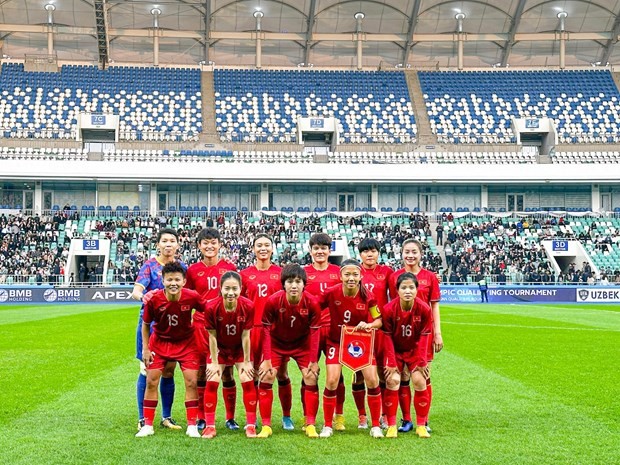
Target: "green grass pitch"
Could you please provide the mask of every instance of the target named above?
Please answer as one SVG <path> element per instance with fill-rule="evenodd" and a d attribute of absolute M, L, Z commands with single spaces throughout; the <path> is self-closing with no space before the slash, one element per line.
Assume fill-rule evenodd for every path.
<path fill-rule="evenodd" d="M 219 402 L 218 437 L 210 441 L 186 438 L 183 431 L 165 431 L 157 426 L 155 437 L 136 439 L 135 381 L 139 364 L 133 358 L 137 306 L 89 305 L 0 306 L 0 463 L 7 464 L 159 464 L 410 464 L 609 464 L 620 463 L 620 306 L 537 305 L 445 305 L 441 307 L 446 348 L 434 361 L 434 401 L 431 413 L 432 438 L 427 440 L 404 434 L 395 440 L 372 440 L 366 432 L 356 430 L 355 408 L 347 386 L 347 431 L 327 440 L 308 440 L 299 429 L 302 423 L 298 394 L 294 395 L 293 413 L 298 430 L 286 433 L 279 427 L 277 394 L 274 409 L 274 436 L 267 440 L 248 440 L 239 433 L 230 433 L 222 426 L 222 401 Z M 182 376 L 177 376 L 177 396 L 174 409 L 175 417 L 184 425 Z M 291 367 L 295 385 L 294 393 L 298 392 L 299 377 Z M 241 395 L 239 390 L 238 420 L 242 419 Z"/>

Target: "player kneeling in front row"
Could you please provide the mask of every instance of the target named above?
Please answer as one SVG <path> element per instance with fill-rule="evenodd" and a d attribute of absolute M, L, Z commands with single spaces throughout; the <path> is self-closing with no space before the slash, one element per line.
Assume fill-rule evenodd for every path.
<path fill-rule="evenodd" d="M 135 437 L 146 437 L 154 434 L 153 423 L 158 400 L 158 385 L 167 362 L 178 362 L 183 373 L 186 388 L 185 401 L 187 420 L 187 435 L 191 437 L 200 437 L 196 425 L 196 420 L 198 407 L 197 376 L 199 365 L 199 354 L 196 349 L 192 319 L 192 309 L 204 313 L 205 303 L 195 291 L 182 288 L 185 284 L 185 270 L 177 261 L 165 265 L 162 269 L 162 273 L 164 289 L 153 291 L 145 295 L 142 331 L 143 346 L 142 357 L 147 370 L 147 384 L 144 399 L 144 424 Z M 149 334 L 151 323 L 153 323 L 153 333 Z"/>
<path fill-rule="evenodd" d="M 203 438 L 210 439 L 216 437 L 215 420 L 215 414 L 217 403 L 217 392 L 223 371 L 226 367 L 235 366 L 238 370 L 243 392 L 243 401 L 246 411 L 246 422 L 245 431 L 247 437 L 256 437 L 256 391 L 253 380 L 254 370 L 251 358 L 251 351 L 250 330 L 253 326 L 254 305 L 251 300 L 241 297 L 241 277 L 237 272 L 229 271 L 222 275 L 220 283 L 221 296 L 208 302 L 205 312 L 205 321 L 204 325 L 209 335 L 209 355 L 207 359 L 206 375 L 207 379 L 205 395 L 205 416 L 206 426 L 202 434 Z"/>
<path fill-rule="evenodd" d="M 271 418 L 273 399 L 273 383 L 278 369 L 286 369 L 289 359 L 294 359 L 301 371 L 305 385 L 304 394 L 306 421 L 305 435 L 312 438 L 318 437 L 315 424 L 319 400 L 317 381 L 319 372 L 317 360 L 321 318 L 321 312 L 318 302 L 310 295 L 303 291 L 308 277 L 302 267 L 296 264 L 289 264 L 282 269 L 281 280 L 284 290 L 278 291 L 267 300 L 262 319 L 263 323 L 263 361 L 260 366 L 259 377 L 259 405 L 263 426 L 257 437 L 266 438 L 272 435 Z"/>
<path fill-rule="evenodd" d="M 430 404 L 427 393 L 426 382 L 429 376 L 428 359 L 428 347 L 432 332 L 432 315 L 430 306 L 416 297 L 418 284 L 417 278 L 413 273 L 405 272 L 398 277 L 396 284 L 398 297 L 389 302 L 383 309 L 382 314 L 384 336 L 385 371 L 387 387 L 386 396 L 390 396 L 385 400 L 389 410 L 387 413 L 388 427 L 387 437 L 396 437 L 396 405 L 398 401 L 398 391 L 401 379 L 400 373 L 409 374 L 415 388 L 414 407 L 416 414 L 416 433 L 419 437 L 426 438 L 431 437 L 425 426 Z"/>

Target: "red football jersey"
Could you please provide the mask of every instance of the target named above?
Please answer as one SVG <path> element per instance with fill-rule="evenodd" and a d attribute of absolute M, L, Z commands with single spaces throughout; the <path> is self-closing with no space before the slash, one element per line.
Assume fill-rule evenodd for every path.
<path fill-rule="evenodd" d="M 276 292 L 283 289 L 280 280 L 281 267 L 273 264 L 266 270 L 259 270 L 254 266 L 249 267 L 241 271 L 242 281 L 242 295 L 251 300 L 254 304 L 254 326 L 262 326 L 262 316 L 264 308 L 268 298 Z"/>
<path fill-rule="evenodd" d="M 374 295 L 381 310 L 385 307 L 389 300 L 388 296 L 389 280 L 394 271 L 389 266 L 383 265 L 378 265 L 373 269 L 369 269 L 362 266 L 361 268 L 362 278 L 362 282 L 368 291 L 369 291 Z"/>
<path fill-rule="evenodd" d="M 410 352 L 416 348 L 421 337 L 430 335 L 432 328 L 432 315 L 430 306 L 419 298 L 415 298 L 413 308 L 408 311 L 404 311 L 401 307 L 399 297 L 389 302 L 382 311 L 382 319 L 383 325 L 381 329 L 390 337 L 393 342 L 396 353 Z M 422 350 L 426 351 L 427 343 Z"/>
<path fill-rule="evenodd" d="M 202 261 L 191 265 L 187 270 L 186 277 L 187 281 L 185 287 L 186 288 L 195 290 L 201 294 L 205 301 L 214 299 L 220 296 L 220 279 L 222 275 L 228 271 L 236 271 L 236 266 L 225 260 L 219 260 L 216 265 L 210 266 L 205 265 Z M 194 314 L 194 322 L 202 325 L 204 322 L 204 316 L 201 314 Z"/>
<path fill-rule="evenodd" d="M 181 289 L 181 296 L 179 301 L 169 301 L 166 296 L 164 288 L 146 294 L 144 298 L 144 306 L 143 323 L 153 323 L 153 331 L 161 339 L 174 341 L 186 339 L 193 334 L 192 317 L 192 310 L 196 309 L 196 312 L 204 312 L 206 303 L 197 292 L 189 289 Z"/>
<path fill-rule="evenodd" d="M 311 264 L 304 267 L 304 269 L 307 275 L 307 282 L 304 291 L 320 299 L 326 289 L 341 283 L 340 274 L 340 269 L 337 265 L 329 264 L 327 269 L 323 270 L 318 270 Z M 321 326 L 329 326 L 330 322 L 329 309 L 325 309 L 322 311 L 321 322 Z"/>
<path fill-rule="evenodd" d="M 251 300 L 243 297 L 239 297 L 236 310 L 229 312 L 225 310 L 222 296 L 207 302 L 205 310 L 205 330 L 215 330 L 218 345 L 218 349 L 230 350 L 237 349 L 242 347 L 242 331 L 253 328 L 253 322 L 254 306 Z"/>
<path fill-rule="evenodd" d="M 210 300 L 220 296 L 220 280 L 222 275 L 229 271 L 237 271 L 236 266 L 232 263 L 225 260 L 219 260 L 217 264 L 212 266 L 205 265 L 202 261 L 191 265 L 187 270 L 187 280 L 185 288 L 196 290 L 206 300 Z"/>
<path fill-rule="evenodd" d="M 305 292 L 303 292 L 299 304 L 292 304 L 288 302 L 285 291 L 281 290 L 274 294 L 267 300 L 262 319 L 263 325 L 269 326 L 272 341 L 280 347 L 291 348 L 310 335 L 310 328 L 320 328 L 321 312 L 318 301 L 313 297 Z"/>
<path fill-rule="evenodd" d="M 416 276 L 418 280 L 417 298 L 418 298 L 430 305 L 431 303 L 440 301 L 441 297 L 438 280 L 435 273 L 423 268 L 422 267 Z M 390 295 L 396 297 L 398 296 L 396 285 L 398 277 L 406 271 L 402 268 L 393 273 L 390 278 L 389 285 Z"/>
<path fill-rule="evenodd" d="M 365 300 L 359 291 L 355 297 L 345 296 L 343 292 L 343 286 L 340 284 L 326 290 L 320 302 L 321 308 L 328 307 L 330 312 L 330 325 L 329 340 L 335 344 L 339 343 L 341 335 L 341 328 L 343 325 L 350 326 L 355 326 L 362 321 L 367 322 L 372 322 L 376 317 L 371 316 L 371 308 L 376 310 L 380 318 L 380 313 L 377 307 L 377 303 L 372 293 L 368 292 Z"/>

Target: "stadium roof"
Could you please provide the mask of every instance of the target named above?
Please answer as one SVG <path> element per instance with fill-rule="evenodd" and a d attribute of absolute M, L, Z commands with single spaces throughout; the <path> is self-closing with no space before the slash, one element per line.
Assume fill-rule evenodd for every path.
<path fill-rule="evenodd" d="M 559 32 L 564 22 L 567 67 L 620 62 L 620 47 L 615 47 L 620 31 L 620 0 L 572 1 L 546 0 L 478 0 L 456 1 L 426 0 L 283 0 L 165 0 L 161 1 L 131 0 L 0 0 L 0 36 L 3 54 L 16 59 L 48 53 L 48 23 L 53 22 L 53 52 L 61 61 L 152 63 L 154 35 L 159 39 L 159 63 L 163 65 L 189 65 L 210 61 L 222 66 L 243 65 L 251 66 L 255 63 L 256 11 L 261 10 L 262 66 L 298 66 L 301 62 L 319 67 L 334 66 L 354 67 L 356 63 L 357 13 L 362 13 L 363 65 L 369 67 L 407 65 L 418 67 L 455 67 L 457 63 L 457 14 L 462 13 L 464 67 L 486 67 L 508 63 L 511 67 L 534 66 L 558 66 L 560 49 Z M 156 16 L 159 27 L 153 28 Z"/>

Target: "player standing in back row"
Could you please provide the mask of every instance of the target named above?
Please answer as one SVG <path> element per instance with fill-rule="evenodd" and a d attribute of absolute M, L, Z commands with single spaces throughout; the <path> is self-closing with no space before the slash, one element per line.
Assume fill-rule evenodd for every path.
<path fill-rule="evenodd" d="M 309 240 L 309 246 L 312 263 L 304 267 L 307 279 L 304 291 L 320 300 L 325 291 L 329 288 L 340 283 L 340 267 L 329 262 L 332 244 L 332 238 L 324 233 L 314 233 Z M 345 429 L 345 418 L 343 412 L 345 397 L 345 389 L 343 377 L 341 375 L 337 389 L 337 397 L 334 421 L 334 430 L 341 431 Z M 325 308 L 321 313 L 321 326 L 317 359 L 319 361 L 321 353 L 327 354 L 327 341 L 329 333 L 330 320 L 329 309 Z M 301 390 L 302 405 L 306 416 L 305 401 L 305 384 L 302 379 Z"/>
<path fill-rule="evenodd" d="M 235 265 L 228 261 L 219 258 L 219 253 L 221 246 L 221 239 L 219 231 L 213 228 L 205 228 L 200 231 L 196 239 L 197 246 L 202 255 L 202 260 L 188 267 L 186 288 L 197 290 L 206 301 L 220 297 L 220 278 L 228 271 L 237 271 Z M 208 335 L 204 330 L 204 315 L 197 312 L 194 316 L 194 324 L 197 328 L 196 335 L 196 340 L 201 356 L 201 365 L 198 374 L 198 397 L 199 401 L 198 428 L 201 432 L 206 425 L 204 411 L 204 396 L 206 385 L 205 369 L 209 349 L 208 344 Z M 226 428 L 234 430 L 239 428 L 234 418 L 236 403 L 236 386 L 231 367 L 225 369 L 222 375 L 222 387 L 226 416 Z"/>
<path fill-rule="evenodd" d="M 163 266 L 176 260 L 176 255 L 179 248 L 178 234 L 176 230 L 169 228 L 163 228 L 158 232 L 156 240 L 157 246 L 157 256 L 149 259 L 142 265 L 132 292 L 132 298 L 142 302 L 144 295 L 152 290 L 163 289 L 162 272 Z M 175 364 L 171 364 L 164 368 L 160 383 L 160 390 L 162 401 L 162 417 L 161 426 L 176 430 L 182 429 L 171 417 L 172 407 L 175 390 L 175 385 L 173 377 Z M 145 425 L 143 409 L 144 396 L 147 384 L 146 368 L 142 360 L 142 317 L 144 310 L 144 304 L 142 303 L 140 310 L 136 334 L 136 357 L 140 362 L 140 371 L 136 386 L 138 410 L 138 429 Z M 183 268 L 187 267 L 182 263 Z"/>
<path fill-rule="evenodd" d="M 255 365 L 255 373 L 258 373 L 262 359 L 262 342 L 263 332 L 262 317 L 264 308 L 269 297 L 283 288 L 280 279 L 281 267 L 272 263 L 273 243 L 271 237 L 263 233 L 258 233 L 254 239 L 253 244 L 253 251 L 255 255 L 255 264 L 241 271 L 243 284 L 242 295 L 254 302 L 254 327 L 251 334 L 253 361 Z M 292 394 L 291 383 L 287 373 L 284 371 L 277 374 L 278 384 L 278 393 L 283 413 L 282 424 L 284 429 L 289 430 L 295 429 L 290 414 L 292 403 Z M 256 385 L 258 390 L 258 379 Z"/>

